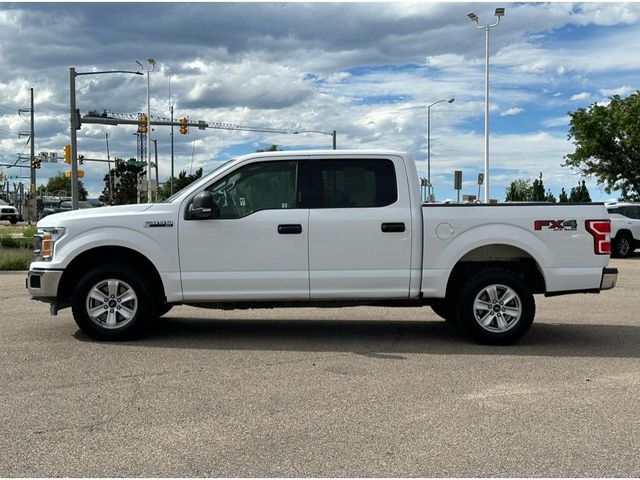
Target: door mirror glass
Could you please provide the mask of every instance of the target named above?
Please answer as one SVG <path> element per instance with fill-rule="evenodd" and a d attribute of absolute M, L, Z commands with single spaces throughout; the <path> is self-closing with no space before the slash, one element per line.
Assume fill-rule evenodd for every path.
<path fill-rule="evenodd" d="M 214 197 L 212 193 L 208 191 L 204 191 L 197 194 L 194 198 L 189 208 L 189 214 L 194 219 L 211 219 L 220 217 L 219 209 L 214 200 Z"/>

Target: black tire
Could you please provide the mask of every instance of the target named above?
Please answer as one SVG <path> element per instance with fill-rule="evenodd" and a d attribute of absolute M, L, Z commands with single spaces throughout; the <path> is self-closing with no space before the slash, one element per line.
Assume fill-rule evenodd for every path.
<path fill-rule="evenodd" d="M 478 343 L 492 345 L 507 345 L 515 343 L 528 331 L 533 322 L 535 314 L 535 301 L 530 289 L 525 283 L 508 270 L 492 268 L 478 271 L 467 280 L 462 287 L 457 305 L 457 314 L 458 320 L 465 331 Z M 484 307 L 476 308 L 476 300 Z M 483 327 L 481 321 L 485 322 Z"/>
<path fill-rule="evenodd" d="M 18 221 L 17 217 L 14 217 L 9 220 L 12 225 L 14 225 L 18 223 Z"/>
<path fill-rule="evenodd" d="M 158 309 L 158 316 L 160 317 L 168 313 L 173 307 L 173 305 L 167 304 L 161 304 Z"/>
<path fill-rule="evenodd" d="M 436 299 L 430 301 L 429 305 L 434 312 L 435 313 L 446 321 L 446 322 L 457 323 L 457 320 L 454 301 L 444 298 L 446 299 Z"/>
<path fill-rule="evenodd" d="M 105 340 L 114 341 L 132 339 L 140 336 L 144 331 L 147 324 L 158 316 L 158 308 L 152 287 L 144 280 L 145 276 L 140 271 L 126 265 L 114 263 L 98 266 L 86 273 L 79 281 L 72 297 L 72 310 L 75 321 L 82 331 L 95 340 Z M 104 300 L 95 298 L 99 295 L 104 296 Z M 104 314 L 99 313 L 104 304 Z M 96 312 L 92 317 L 90 310 Z M 134 300 L 128 300 L 133 294 Z M 109 294 L 115 292 L 114 296 Z"/>
<path fill-rule="evenodd" d="M 621 258 L 625 258 L 630 256 L 634 250 L 633 245 L 633 240 L 629 234 L 624 232 L 620 232 L 615 238 L 613 242 L 612 255 L 614 257 Z"/>

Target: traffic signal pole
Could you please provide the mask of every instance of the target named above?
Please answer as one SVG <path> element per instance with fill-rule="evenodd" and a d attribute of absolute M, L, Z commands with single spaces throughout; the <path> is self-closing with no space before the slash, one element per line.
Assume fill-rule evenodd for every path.
<path fill-rule="evenodd" d="M 72 210 L 78 210 L 78 177 L 77 154 L 77 134 L 76 132 L 79 127 L 78 122 L 78 118 L 76 108 L 76 90 L 75 86 L 76 72 L 74 67 L 70 67 L 70 134 L 71 156 L 71 186 Z"/>

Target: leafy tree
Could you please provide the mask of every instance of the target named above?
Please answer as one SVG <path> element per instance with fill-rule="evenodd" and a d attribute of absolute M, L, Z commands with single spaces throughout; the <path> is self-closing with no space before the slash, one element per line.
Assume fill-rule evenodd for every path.
<path fill-rule="evenodd" d="M 506 191 L 506 201 L 528 201 L 531 196 L 532 186 L 530 180 L 524 179 L 515 179 L 509 186 Z"/>
<path fill-rule="evenodd" d="M 110 171 L 112 177 L 112 181 L 108 172 L 105 176 L 104 181 L 105 186 L 99 200 L 109 206 L 111 197 L 111 181 L 113 182 L 113 205 L 121 205 L 137 203 L 137 189 L 138 173 L 142 179 L 145 173 L 145 168 L 136 164 L 136 158 L 131 158 L 127 163 L 121 159 L 115 159 L 115 166 Z"/>
<path fill-rule="evenodd" d="M 556 197 L 553 194 L 549 188 L 546 193 L 544 201 L 551 203 L 557 203 Z"/>
<path fill-rule="evenodd" d="M 530 201 L 534 201 L 541 202 L 545 201 L 546 198 L 544 184 L 542 178 L 542 173 L 540 173 L 539 178 L 534 180 L 530 192 Z"/>
<path fill-rule="evenodd" d="M 587 108 L 582 108 L 570 113 L 570 126 L 568 138 L 573 140 L 575 152 L 565 156 L 565 165 L 577 169 L 584 175 L 595 175 L 598 183 L 604 185 L 604 189 L 608 194 L 613 190 L 621 190 L 623 200 L 640 201 L 640 91 L 637 91 L 624 99 L 617 95 L 610 98 L 610 103 L 606 106 L 593 103 Z"/>
<path fill-rule="evenodd" d="M 559 195 L 559 202 L 562 203 L 567 203 L 569 200 L 565 190 L 563 186 Z"/>
<path fill-rule="evenodd" d="M 56 175 L 49 178 L 46 186 L 41 184 L 38 188 L 38 195 L 41 196 L 45 195 L 58 196 L 71 196 L 71 179 L 64 176 L 64 172 L 60 172 Z M 79 200 L 83 201 L 86 200 L 88 193 L 82 182 L 78 179 L 78 194 Z"/>
<path fill-rule="evenodd" d="M 202 177 L 203 172 L 203 168 L 198 168 L 194 174 L 188 175 L 185 170 L 179 172 L 178 176 L 174 178 L 174 193 L 184 188 L 196 180 Z M 159 194 L 161 198 L 169 198 L 171 190 L 170 178 L 163 183 Z"/>
<path fill-rule="evenodd" d="M 273 144 L 271 146 L 265 149 L 257 149 L 256 152 L 266 152 L 279 151 L 279 149 L 277 145 Z"/>
<path fill-rule="evenodd" d="M 572 188 L 570 192 L 569 199 L 570 202 L 591 202 L 591 198 L 587 187 L 584 179 L 577 186 Z"/>

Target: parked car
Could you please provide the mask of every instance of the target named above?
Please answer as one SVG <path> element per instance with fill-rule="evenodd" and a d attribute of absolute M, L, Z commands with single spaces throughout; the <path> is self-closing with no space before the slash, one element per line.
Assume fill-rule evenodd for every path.
<path fill-rule="evenodd" d="M 51 313 L 70 306 L 77 325 L 94 339 L 117 340 L 140 335 L 151 322 L 177 304 L 222 308 L 253 308 L 373 305 L 400 307 L 430 305 L 437 314 L 460 325 L 478 343 L 513 344 L 528 331 L 535 317 L 534 294 L 555 295 L 598 292 L 615 287 L 618 270 L 608 267 L 610 248 L 610 222 L 604 204 L 422 204 L 417 168 L 410 154 L 386 150 L 330 150 L 252 153 L 228 162 L 161 203 L 125 205 L 60 213 L 40 220 L 34 242 L 37 258 L 31 265 L 26 284 L 32 298 L 50 303 Z"/>
<path fill-rule="evenodd" d="M 630 256 L 636 248 L 640 248 L 640 203 L 620 202 L 606 204 L 607 210 L 610 216 L 611 220 L 612 256 L 622 258 Z"/>
<path fill-rule="evenodd" d="M 0 199 L 0 220 L 8 220 L 11 224 L 15 224 L 19 221 L 20 217 L 18 210 L 13 206 L 4 201 L 5 200 Z"/>
<path fill-rule="evenodd" d="M 72 202 L 70 201 L 64 201 L 60 203 L 59 212 L 71 211 L 72 209 Z M 86 201 L 79 201 L 78 204 L 78 208 L 81 209 L 87 209 L 94 208 L 94 206 L 90 203 Z"/>

